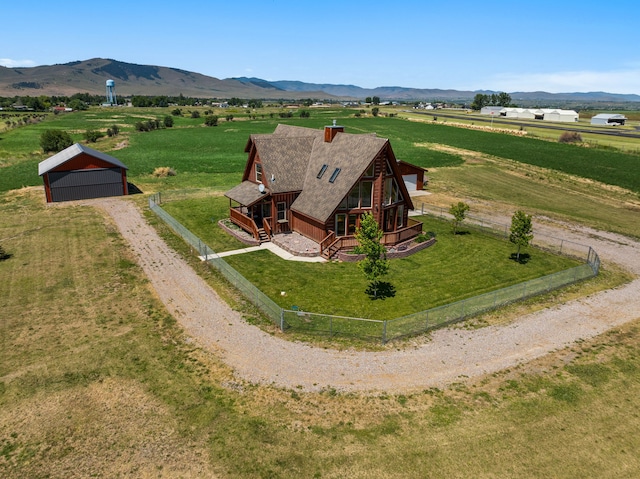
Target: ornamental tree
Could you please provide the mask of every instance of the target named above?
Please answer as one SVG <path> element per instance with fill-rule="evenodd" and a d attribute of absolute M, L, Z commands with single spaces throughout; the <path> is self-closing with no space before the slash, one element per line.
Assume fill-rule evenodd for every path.
<path fill-rule="evenodd" d="M 457 234 L 457 229 L 459 225 L 463 222 L 466 216 L 467 211 L 470 209 L 469 205 L 463 202 L 459 202 L 456 204 L 452 204 L 448 212 L 454 217 L 452 224 L 453 235 Z"/>
<path fill-rule="evenodd" d="M 374 297 L 377 297 L 377 292 L 381 277 L 387 274 L 389 270 L 389 262 L 386 257 L 386 248 L 381 242 L 384 233 L 372 214 L 367 213 L 361 216 L 360 225 L 356 230 L 355 236 L 359 244 L 358 251 L 366 257 L 357 263 L 359 267 L 370 282 L 371 289 L 374 293 Z"/>
<path fill-rule="evenodd" d="M 533 238 L 532 225 L 532 216 L 527 214 L 520 210 L 518 210 L 513 214 L 510 230 L 509 241 L 517 246 L 516 260 L 520 262 L 520 251 L 521 247 L 527 247 Z"/>

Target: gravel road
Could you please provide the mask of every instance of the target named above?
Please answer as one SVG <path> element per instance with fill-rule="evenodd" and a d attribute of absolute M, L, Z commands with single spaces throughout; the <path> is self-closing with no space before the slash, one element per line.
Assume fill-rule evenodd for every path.
<path fill-rule="evenodd" d="M 161 239 L 132 202 L 119 198 L 107 198 L 91 202 L 109 214 L 128 243 L 159 297 L 185 330 L 197 343 L 220 357 L 234 372 L 239 379 L 286 388 L 300 388 L 306 391 L 318 391 L 332 387 L 338 391 L 385 392 L 397 393 L 445 386 L 454 382 L 501 370 L 536 358 L 581 339 L 589 338 L 640 317 L 640 278 L 620 287 L 524 316 L 509 325 L 488 327 L 476 330 L 446 329 L 435 331 L 430 340 L 411 348 L 378 352 L 342 351 L 318 348 L 302 343 L 286 341 L 245 323 L 240 314 L 234 311 Z M 604 261 L 614 261 L 640 276 L 640 244 L 622 236 L 581 227 L 564 227 L 541 226 L 544 233 L 579 243 L 591 245 Z"/>

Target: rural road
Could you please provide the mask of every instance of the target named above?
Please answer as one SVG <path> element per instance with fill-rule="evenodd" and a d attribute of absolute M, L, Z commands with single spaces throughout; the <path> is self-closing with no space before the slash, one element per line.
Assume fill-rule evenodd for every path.
<path fill-rule="evenodd" d="M 434 387 L 443 387 L 455 382 L 508 368 L 534 359 L 579 340 L 589 338 L 640 317 L 640 278 L 620 287 L 524 316 L 508 325 L 469 330 L 448 328 L 436 331 L 422 343 L 408 348 L 375 352 L 325 349 L 279 338 L 246 323 L 238 312 L 232 310 L 158 235 L 144 219 L 139 209 L 129 200 L 118 198 L 104 198 L 91 203 L 108 213 L 130 247 L 158 295 L 169 311 L 196 342 L 222 359 L 240 380 L 308 391 L 318 391 L 331 388 L 341 391 L 404 393 Z M 622 236 L 581 227 L 568 227 L 558 228 L 543 225 L 544 233 L 579 243 L 592 245 L 604 262 L 616 262 L 640 276 L 640 244 Z"/>

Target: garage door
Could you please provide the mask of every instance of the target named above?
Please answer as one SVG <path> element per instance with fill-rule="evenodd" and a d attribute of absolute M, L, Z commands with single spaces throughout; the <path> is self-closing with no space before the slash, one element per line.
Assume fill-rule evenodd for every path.
<path fill-rule="evenodd" d="M 414 174 L 410 175 L 403 175 L 403 179 L 407 188 L 409 192 L 418 190 L 417 189 L 417 174 Z"/>
<path fill-rule="evenodd" d="M 114 196 L 122 196 L 124 193 L 121 168 L 106 168 L 104 169 L 97 169 L 79 170 L 60 172 L 52 172 L 48 174 L 51 192 L 52 201 L 56 202 Z"/>

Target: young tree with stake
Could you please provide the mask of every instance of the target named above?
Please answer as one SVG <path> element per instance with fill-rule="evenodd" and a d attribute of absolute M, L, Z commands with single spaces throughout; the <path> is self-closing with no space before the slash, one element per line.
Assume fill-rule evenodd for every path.
<path fill-rule="evenodd" d="M 520 251 L 521 247 L 527 247 L 533 238 L 532 225 L 532 216 L 527 214 L 520 210 L 518 210 L 513 214 L 510 230 L 509 241 L 517 246 L 516 260 L 520 262 Z"/>
<path fill-rule="evenodd" d="M 384 233 L 371 213 L 366 213 L 361 218 L 359 227 L 356 231 L 355 236 L 359 244 L 359 251 L 366 256 L 363 260 L 359 261 L 358 265 L 365 275 L 365 276 L 371 283 L 371 288 L 374 293 L 374 297 L 377 297 L 377 292 L 381 277 L 387 274 L 389 270 L 389 262 L 386 258 L 386 248 L 380 241 Z"/>

